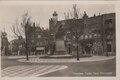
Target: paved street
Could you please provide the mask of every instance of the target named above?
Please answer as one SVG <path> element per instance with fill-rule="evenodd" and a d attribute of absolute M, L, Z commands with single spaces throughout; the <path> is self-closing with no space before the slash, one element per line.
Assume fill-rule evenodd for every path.
<path fill-rule="evenodd" d="M 2 70 L 2 77 L 30 77 L 28 76 L 33 77 L 31 76 L 35 77 L 44 75 L 55 71 L 61 70 L 67 68 L 67 66 L 57 65 L 41 65 L 43 66 L 39 65 L 23 65 L 21 66 L 14 66 L 6 68 Z"/>
<path fill-rule="evenodd" d="M 74 76 L 72 77 L 79 76 L 115 76 L 116 71 L 116 67 L 115 63 L 116 65 L 115 59 L 104 60 L 100 61 L 86 62 L 79 62 L 75 63 L 77 62 L 65 63 L 36 63 L 20 62 L 16 60 L 18 59 L 8 59 L 8 57 L 3 57 L 2 55 L 2 76 L 14 77 L 17 76 L 21 77 L 25 76 L 23 77 L 32 76 L 53 77 L 67 77 Z M 21 74 L 22 73 L 24 74 Z"/>

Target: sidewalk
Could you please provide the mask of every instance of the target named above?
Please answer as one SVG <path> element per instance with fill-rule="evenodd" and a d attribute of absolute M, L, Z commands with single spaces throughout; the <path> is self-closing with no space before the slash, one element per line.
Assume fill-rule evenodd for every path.
<path fill-rule="evenodd" d="M 26 56 L 9 56 L 8 59 L 22 59 L 26 58 Z M 35 55 L 31 55 L 33 56 L 29 56 L 29 58 L 37 58 L 37 56 Z"/>
<path fill-rule="evenodd" d="M 29 61 L 26 61 L 26 59 L 18 59 L 18 61 L 22 62 L 26 62 L 39 63 L 65 63 L 76 62 L 86 62 L 97 61 L 101 61 L 106 60 L 113 59 L 116 57 L 114 56 L 108 56 L 110 57 L 102 56 L 95 56 L 91 57 L 81 58 L 79 59 L 81 60 L 77 61 L 76 58 L 71 58 L 65 59 L 67 58 L 61 59 L 57 58 L 59 59 L 50 59 L 44 58 L 46 59 L 40 58 L 29 58 Z"/>

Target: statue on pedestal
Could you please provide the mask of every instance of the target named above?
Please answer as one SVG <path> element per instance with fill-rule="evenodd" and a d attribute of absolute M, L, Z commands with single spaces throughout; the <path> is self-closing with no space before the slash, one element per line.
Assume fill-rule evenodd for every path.
<path fill-rule="evenodd" d="M 61 55 L 65 54 L 66 51 L 64 39 L 64 32 L 65 32 L 62 26 L 62 24 L 58 29 L 58 30 L 55 36 L 56 37 L 56 41 L 55 45 L 56 47 L 55 54 L 57 54 Z"/>

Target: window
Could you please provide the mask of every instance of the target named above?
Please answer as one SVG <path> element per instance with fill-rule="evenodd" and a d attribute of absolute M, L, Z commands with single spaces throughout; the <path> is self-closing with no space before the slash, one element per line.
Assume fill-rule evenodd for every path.
<path fill-rule="evenodd" d="M 41 35 L 38 35 L 38 38 L 41 38 Z"/>
<path fill-rule="evenodd" d="M 32 40 L 32 43 L 34 43 L 34 40 Z"/>
<path fill-rule="evenodd" d="M 105 23 L 106 25 L 112 23 L 112 19 L 109 19 L 105 20 Z"/>
<path fill-rule="evenodd" d="M 90 33 L 89 38 L 92 38 L 92 35 Z"/>
<path fill-rule="evenodd" d="M 112 28 L 112 23 L 109 23 L 108 26 L 110 28 Z"/>
<path fill-rule="evenodd" d="M 37 45 L 39 45 L 39 42 L 37 42 Z"/>
<path fill-rule="evenodd" d="M 34 38 L 34 35 L 32 35 L 32 38 Z"/>
<path fill-rule="evenodd" d="M 101 37 L 101 34 L 98 34 L 98 37 Z"/>
<path fill-rule="evenodd" d="M 75 36 L 73 36 L 73 40 L 75 40 Z"/>
<path fill-rule="evenodd" d="M 81 35 L 81 39 L 84 39 L 84 37 L 85 36 Z"/>
<path fill-rule="evenodd" d="M 88 35 L 85 35 L 85 39 L 88 39 Z"/>
<path fill-rule="evenodd" d="M 66 36 L 64 36 L 64 40 L 67 40 Z"/>
<path fill-rule="evenodd" d="M 108 28 L 112 28 L 112 19 L 107 19 L 106 21 L 105 19 L 105 24 Z"/>
<path fill-rule="evenodd" d="M 94 37 L 97 37 L 97 34 L 94 34 Z"/>

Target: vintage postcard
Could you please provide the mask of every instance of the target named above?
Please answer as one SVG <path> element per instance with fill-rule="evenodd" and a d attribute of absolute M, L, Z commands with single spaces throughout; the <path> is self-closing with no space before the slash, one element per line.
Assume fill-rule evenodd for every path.
<path fill-rule="evenodd" d="M 6 80 L 13 80 L 13 78 L 20 79 L 18 78 L 30 79 L 35 78 L 39 79 L 44 78 L 51 79 L 51 78 L 55 79 L 59 78 L 66 79 L 66 77 L 69 79 L 84 79 L 89 80 L 88 76 L 93 79 L 97 77 L 98 78 L 102 78 L 106 80 L 105 78 L 115 80 L 120 80 L 117 77 L 119 73 L 117 69 L 119 66 L 119 57 L 117 49 L 118 49 L 117 45 L 119 44 L 119 28 L 117 28 L 119 24 L 118 20 L 120 11 L 119 6 L 119 2 L 111 1 L 101 1 L 103 2 L 97 1 L 0 1 L 0 41 L 1 69 L 1 79 Z"/>

